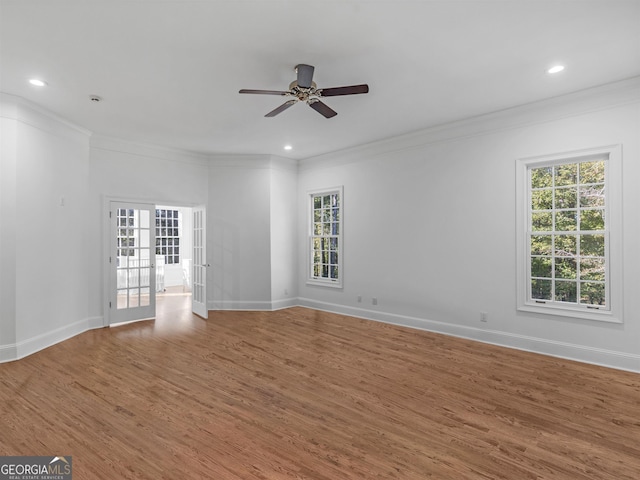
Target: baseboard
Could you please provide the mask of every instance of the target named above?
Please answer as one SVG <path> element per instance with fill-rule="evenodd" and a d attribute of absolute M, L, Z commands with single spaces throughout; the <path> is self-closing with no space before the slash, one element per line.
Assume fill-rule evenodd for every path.
<path fill-rule="evenodd" d="M 17 357 L 22 358 L 32 354 L 84 332 L 88 330 L 88 319 L 84 319 L 73 323 L 39 335 L 30 338 L 16 343 Z"/>
<path fill-rule="evenodd" d="M 80 334 L 92 329 L 103 327 L 103 317 L 90 317 L 36 336 L 21 341 L 14 344 L 0 346 L 0 362 L 15 361 L 37 352 Z"/>
<path fill-rule="evenodd" d="M 97 316 L 95 317 L 89 317 L 87 320 L 88 329 L 94 329 L 106 327 L 105 322 L 105 318 L 102 316 Z"/>
<path fill-rule="evenodd" d="M 229 310 L 270 311 L 299 306 L 377 321 L 469 339 L 499 346 L 521 350 L 623 370 L 640 373 L 640 355 L 621 352 L 509 333 L 500 331 L 483 329 L 408 316 L 324 302 L 306 298 L 292 298 L 275 301 L 226 301 L 209 303 L 209 310 Z M 104 317 L 90 317 L 13 344 L 0 345 L 0 363 L 18 360 L 89 330 L 104 327 Z"/>
<path fill-rule="evenodd" d="M 273 311 L 296 306 L 299 306 L 299 302 L 297 298 L 289 298 L 273 301 L 212 301 L 208 302 L 208 310 L 212 311 L 221 310 L 256 311 Z"/>
<path fill-rule="evenodd" d="M 16 360 L 17 356 L 16 345 L 14 344 L 10 344 L 6 345 L 0 345 L 0 363 L 2 363 Z"/>
<path fill-rule="evenodd" d="M 318 301 L 306 298 L 298 298 L 298 305 L 305 307 L 403 326 L 438 333 L 469 339 L 499 346 L 521 350 L 622 370 L 640 373 L 640 355 L 590 347 L 586 346 L 493 330 L 481 329 L 407 316 L 358 308 Z"/>
<path fill-rule="evenodd" d="M 271 302 L 271 310 L 278 310 L 286 308 L 294 307 L 295 306 L 299 306 L 299 300 L 296 298 L 288 298 L 286 299 L 276 300 Z"/>
<path fill-rule="evenodd" d="M 222 301 L 209 301 L 207 304 L 209 311 L 222 310 L 230 310 L 253 311 L 269 311 L 273 309 L 271 301 L 240 301 L 224 300 Z"/>

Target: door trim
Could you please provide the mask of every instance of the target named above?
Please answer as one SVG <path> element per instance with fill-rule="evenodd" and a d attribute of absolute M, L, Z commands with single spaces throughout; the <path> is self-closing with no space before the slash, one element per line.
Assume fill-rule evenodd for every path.
<path fill-rule="evenodd" d="M 115 196 L 102 194 L 102 212 L 101 233 L 100 240 L 102 244 L 102 257 L 101 261 L 102 279 L 102 326 L 107 327 L 111 325 L 111 318 L 109 305 L 110 291 L 110 270 L 109 266 L 110 246 L 110 221 L 109 217 L 110 205 L 113 202 L 148 204 L 156 206 L 159 205 L 169 205 L 194 209 L 199 206 L 206 208 L 205 204 L 166 199 L 155 199 Z M 99 328 L 98 324 L 93 328 Z"/>
<path fill-rule="evenodd" d="M 193 235 L 192 273 L 191 277 L 192 285 L 192 313 L 199 316 L 204 319 L 208 318 L 207 283 L 208 269 L 209 265 L 207 257 L 207 210 L 205 205 L 200 205 L 192 208 L 192 217 L 193 221 L 192 225 Z"/>
<path fill-rule="evenodd" d="M 109 325 L 129 323 L 135 321 L 155 318 L 156 308 L 156 294 L 155 215 L 155 205 L 147 202 L 136 202 L 111 200 L 109 204 L 109 213 L 108 217 L 109 229 L 108 239 L 109 255 L 107 266 L 108 272 L 108 295 L 106 299 L 108 303 Z M 124 292 L 125 307 L 118 308 L 122 299 L 119 292 Z M 125 211 L 125 216 L 119 220 L 119 212 Z M 125 250 L 126 254 L 120 257 L 120 250 Z M 124 240 L 119 235 L 124 231 L 125 235 Z M 124 268 L 118 263 L 123 261 Z M 125 245 L 120 245 L 121 238 Z"/>

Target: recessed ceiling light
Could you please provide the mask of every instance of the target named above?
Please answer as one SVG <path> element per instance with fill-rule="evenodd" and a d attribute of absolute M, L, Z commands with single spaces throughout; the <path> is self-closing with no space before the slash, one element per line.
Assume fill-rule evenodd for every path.
<path fill-rule="evenodd" d="M 33 78 L 29 80 L 29 82 L 30 84 L 35 86 L 42 87 L 47 85 L 48 84 L 44 81 L 36 78 Z"/>
<path fill-rule="evenodd" d="M 557 65 L 550 67 L 547 71 L 547 73 L 552 74 L 558 73 L 564 70 L 566 68 L 562 65 Z"/>
<path fill-rule="evenodd" d="M 284 148 L 284 150 L 292 150 L 292 146 L 290 145 L 285 145 Z"/>

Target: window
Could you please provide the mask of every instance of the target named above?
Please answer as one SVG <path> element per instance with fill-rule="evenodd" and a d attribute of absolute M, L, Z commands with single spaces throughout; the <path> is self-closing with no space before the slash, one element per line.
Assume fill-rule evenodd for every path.
<path fill-rule="evenodd" d="M 342 287 L 342 187 L 310 193 L 310 266 L 309 283 L 338 287 Z"/>
<path fill-rule="evenodd" d="M 619 285 L 612 273 L 620 271 L 618 240 L 620 236 L 619 190 L 621 181 L 618 150 L 613 147 L 580 153 L 521 160 L 522 189 L 519 193 L 521 234 L 519 241 L 519 309 L 524 310 L 608 321 L 619 321 L 620 295 L 613 289 Z"/>
<path fill-rule="evenodd" d="M 180 248 L 181 222 L 180 211 L 171 209 L 156 209 L 156 255 L 163 255 L 165 259 L 165 264 L 180 264 Z"/>
<path fill-rule="evenodd" d="M 133 209 L 117 209 L 117 258 L 119 263 L 120 257 L 135 257 L 136 255 L 137 221 L 137 211 Z"/>

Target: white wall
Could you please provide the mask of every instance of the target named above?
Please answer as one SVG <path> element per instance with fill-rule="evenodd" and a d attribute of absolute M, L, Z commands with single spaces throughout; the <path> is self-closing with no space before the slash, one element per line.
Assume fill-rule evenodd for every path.
<path fill-rule="evenodd" d="M 15 284 L 16 272 L 16 203 L 17 175 L 16 171 L 17 155 L 17 133 L 18 125 L 15 101 L 9 97 L 1 94 L 0 99 L 0 361 L 16 358 L 16 325 L 15 321 L 16 313 L 16 288 Z"/>
<path fill-rule="evenodd" d="M 640 317 L 633 302 L 640 288 L 640 251 L 635 245 L 640 234 L 640 191 L 634 184 L 640 176 L 640 83 L 637 79 L 303 161 L 296 168 L 293 161 L 269 156 L 200 155 L 98 137 L 89 138 L 89 134 L 15 97 L 2 95 L 0 153 L 0 361 L 18 357 L 104 322 L 106 206 L 110 199 L 182 206 L 207 205 L 209 309 L 274 309 L 294 303 L 627 369 L 640 371 Z M 624 291 L 624 323 L 620 325 L 516 313 L 515 262 L 515 166 L 518 158 L 620 143 L 623 151 Z M 344 184 L 344 289 L 306 285 L 307 191 Z M 488 323 L 480 323 L 479 311 L 488 312 Z"/>
<path fill-rule="evenodd" d="M 89 281 L 89 302 L 91 316 L 104 317 L 107 282 L 105 280 L 105 240 L 108 234 L 106 230 L 105 204 L 112 200 L 125 200 L 153 204 L 166 204 L 180 206 L 206 205 L 208 201 L 208 160 L 206 156 L 169 149 L 143 145 L 95 136 L 91 142 L 89 183 L 90 187 L 89 204 L 91 215 L 87 223 L 89 243 L 91 250 Z"/>
<path fill-rule="evenodd" d="M 273 157 L 272 159 L 270 208 L 271 254 L 271 290 L 272 308 L 282 308 L 297 304 L 297 232 L 297 162 L 288 159 Z"/>
<path fill-rule="evenodd" d="M 271 264 L 270 211 L 271 161 L 269 156 L 215 156 L 211 161 L 209 176 L 209 201 L 207 215 L 207 247 L 210 260 L 208 298 L 210 309 L 271 309 Z"/>
<path fill-rule="evenodd" d="M 272 309 L 271 236 L 271 201 L 273 165 L 270 156 L 217 156 L 199 155 L 97 137 L 92 139 L 91 148 L 90 200 L 93 210 L 99 210 L 102 214 L 92 220 L 89 243 L 95 247 L 96 257 L 92 259 L 90 286 L 90 303 L 92 314 L 99 316 L 103 314 L 105 293 L 104 253 L 98 254 L 97 249 L 104 252 L 105 226 L 104 203 L 110 199 L 123 199 L 155 204 L 186 206 L 205 205 L 207 209 L 207 255 L 209 260 L 207 298 L 210 309 Z M 287 190 L 275 195 L 277 199 L 288 195 L 290 202 L 295 202 L 295 179 L 290 165 L 283 159 L 278 163 L 275 184 Z M 295 256 L 288 255 L 288 274 L 277 275 L 276 279 L 283 279 L 278 288 L 294 291 L 296 285 Z M 279 233 L 283 243 L 288 236 L 294 242 L 295 230 L 291 226 L 286 234 Z M 292 203 L 289 207 L 291 222 L 295 222 L 295 210 Z M 284 212 L 284 206 L 278 209 Z"/>
<path fill-rule="evenodd" d="M 3 104 L 2 207 L 2 269 L 1 286 L 3 303 L 0 322 L 5 352 L 4 359 L 18 358 L 87 329 L 90 323 L 88 312 L 87 266 L 88 250 L 84 226 L 87 219 L 89 133 L 63 121 L 18 98 L 3 95 L 0 100 Z"/>
<path fill-rule="evenodd" d="M 305 160 L 300 166 L 298 198 L 300 227 L 298 245 L 306 245 L 306 197 L 309 190 L 344 185 L 344 289 L 324 288 L 305 284 L 306 248 L 298 254 L 300 302 L 305 305 L 462 336 L 510 346 L 640 371 L 640 315 L 634 305 L 640 286 L 640 259 L 636 245 L 640 232 L 639 197 L 635 183 L 640 176 L 640 90 L 638 80 L 509 111 L 331 155 Z M 613 144 L 623 144 L 624 268 L 625 323 L 621 325 L 516 312 L 515 159 Z M 488 323 L 480 323 L 480 311 L 488 312 Z M 378 306 L 372 305 L 372 297 L 378 298 Z"/>

